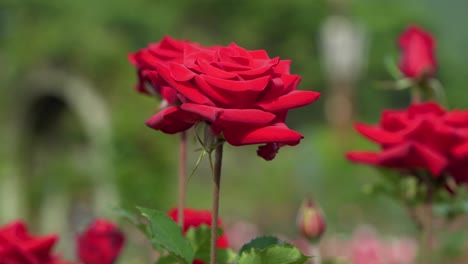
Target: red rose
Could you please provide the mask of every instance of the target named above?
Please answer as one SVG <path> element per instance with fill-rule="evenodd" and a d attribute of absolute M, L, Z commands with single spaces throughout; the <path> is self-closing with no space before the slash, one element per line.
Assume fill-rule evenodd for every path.
<path fill-rule="evenodd" d="M 185 234 L 189 228 L 193 227 L 197 227 L 203 224 L 208 225 L 206 226 L 211 226 L 212 222 L 212 218 L 211 211 L 207 210 L 196 210 L 188 208 L 184 208 L 184 220 L 183 233 Z M 229 243 L 226 235 L 223 233 L 218 239 L 217 243 L 217 247 L 222 249 L 229 247 Z M 175 209 L 170 210 L 168 214 L 170 218 L 177 222 L 178 217 L 178 208 L 173 208 Z M 218 219 L 218 228 L 223 226 L 221 219 Z"/>
<path fill-rule="evenodd" d="M 290 62 L 276 58 L 271 59 L 264 50 L 249 51 L 242 48 L 233 43 L 226 47 L 202 48 L 196 45 L 185 43 L 183 63 L 174 61 L 166 63 L 156 62 L 156 70 L 147 72 L 153 79 L 162 78 L 166 83 L 177 91 L 181 104 L 164 109 L 147 121 L 147 126 L 171 134 L 186 130 L 199 121 L 209 123 L 213 132 L 235 146 L 266 143 L 267 147 L 260 149 L 258 154 L 267 159 L 272 159 L 281 145 L 297 145 L 304 136 L 286 126 L 285 121 L 288 110 L 309 104 L 317 99 L 320 94 L 312 91 L 301 91 L 295 90 L 301 78 L 297 75 L 292 75 L 289 70 Z"/>
<path fill-rule="evenodd" d="M 428 102 L 419 104 L 414 104 L 405 110 L 384 110 L 379 126 L 372 126 L 361 124 L 356 124 L 356 129 L 364 136 L 380 145 L 382 150 L 378 152 L 351 152 L 347 154 L 348 159 L 357 162 L 386 167 L 399 169 L 409 173 L 415 173 L 417 169 L 426 169 L 435 179 L 448 172 L 459 183 L 468 183 L 468 111 L 446 111 L 434 102 Z"/>
<path fill-rule="evenodd" d="M 399 41 L 399 45 L 402 51 L 402 53 L 399 66 L 404 75 L 410 78 L 418 78 L 425 74 L 428 76 L 434 75 L 436 68 L 436 60 L 434 52 L 435 46 L 435 42 L 433 38 L 430 34 L 415 26 L 410 26 L 404 33 L 400 35 Z"/>
<path fill-rule="evenodd" d="M 77 253 L 80 260 L 85 264 L 111 264 L 115 262 L 123 247 L 125 238 L 123 234 L 115 224 L 103 219 L 96 219 L 77 239 Z"/>
<path fill-rule="evenodd" d="M 173 104 L 177 102 L 177 95 L 174 89 L 159 80 L 157 74 L 153 74 L 151 81 L 148 72 L 152 70 L 156 70 L 156 63 L 167 63 L 172 61 L 181 63 L 183 59 L 183 53 L 184 45 L 189 41 L 184 41 L 173 39 L 167 36 L 166 36 L 159 42 L 154 44 L 150 44 L 147 48 L 143 48 L 135 53 L 129 55 L 130 62 L 137 68 L 138 80 L 136 87 L 136 90 L 143 93 L 152 95 L 157 94 L 159 95 L 169 103 Z"/>
<path fill-rule="evenodd" d="M 17 221 L 0 228 L 0 264 L 67 264 L 58 258 L 58 257 L 51 254 L 52 249 L 58 238 L 54 235 L 52 235 L 41 237 L 36 237 L 28 233 L 26 225 L 22 221 Z"/>

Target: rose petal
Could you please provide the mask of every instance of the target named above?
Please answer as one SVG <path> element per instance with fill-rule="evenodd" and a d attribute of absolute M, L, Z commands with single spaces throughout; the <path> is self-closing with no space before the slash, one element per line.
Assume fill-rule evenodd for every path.
<path fill-rule="evenodd" d="M 423 115 L 428 114 L 432 114 L 436 116 L 441 116 L 445 114 L 445 110 L 435 102 L 427 102 L 425 103 L 413 104 L 408 108 L 407 112 L 409 117 L 412 118 Z"/>
<path fill-rule="evenodd" d="M 212 77 L 223 79 L 229 79 L 236 78 L 238 75 L 235 73 L 225 71 L 219 68 L 213 66 L 206 62 L 202 60 L 199 60 L 198 62 L 204 74 L 208 75 Z"/>
<path fill-rule="evenodd" d="M 144 123 L 151 128 L 158 130 L 168 134 L 172 134 L 187 130 L 195 123 L 198 121 L 193 115 L 183 110 L 177 106 L 171 106 L 164 109 L 159 112 Z"/>
<path fill-rule="evenodd" d="M 178 82 L 173 79 L 170 70 L 165 66 L 161 64 L 157 64 L 158 72 L 167 83 L 172 87 L 179 93 L 189 100 L 195 103 L 209 105 L 215 105 L 212 101 L 204 95 L 195 87 L 189 82 Z"/>
<path fill-rule="evenodd" d="M 468 142 L 464 142 L 464 143 L 457 146 L 453 148 L 451 152 L 454 157 L 458 159 L 460 159 L 468 157 Z"/>
<path fill-rule="evenodd" d="M 444 119 L 448 124 L 456 126 L 464 126 L 464 127 L 468 126 L 468 111 L 453 110 L 445 115 L 444 118 Z"/>
<path fill-rule="evenodd" d="M 374 165 L 379 165 L 379 153 L 374 152 L 362 151 L 354 151 L 352 152 L 348 152 L 346 155 L 347 159 L 354 162 L 369 164 Z"/>
<path fill-rule="evenodd" d="M 223 109 L 219 116 L 218 124 L 222 126 L 236 125 L 248 125 L 261 126 L 266 125 L 272 122 L 276 117 L 274 114 L 260 110 L 256 109 Z"/>
<path fill-rule="evenodd" d="M 364 124 L 360 123 L 356 123 L 358 124 L 355 124 L 355 129 L 364 136 L 371 140 L 380 144 L 383 145 L 397 144 L 403 141 L 404 139 L 399 134 L 383 130 L 379 127 L 371 126 Z"/>
<path fill-rule="evenodd" d="M 214 90 L 212 86 L 208 84 L 202 76 L 197 75 L 195 78 L 195 81 L 199 89 L 207 96 L 212 100 L 216 101 L 218 106 L 222 107 L 226 107 L 230 105 L 232 105 L 232 96 L 229 96 L 228 92 L 224 94 L 222 90 Z"/>
<path fill-rule="evenodd" d="M 257 154 L 259 156 L 263 158 L 268 161 L 274 159 L 280 148 L 278 143 L 269 143 L 258 147 Z"/>
<path fill-rule="evenodd" d="M 294 145 L 298 144 L 303 137 L 301 134 L 284 126 L 276 125 L 272 125 L 259 128 L 235 127 L 223 131 L 224 137 L 228 143 L 235 146 L 266 143 L 284 143 L 288 145 Z"/>
<path fill-rule="evenodd" d="M 264 50 L 251 50 L 253 51 L 249 51 L 249 53 L 252 57 L 254 59 L 269 59 L 269 57 L 266 51 Z"/>
<path fill-rule="evenodd" d="M 202 119 L 209 122 L 214 123 L 218 118 L 218 117 L 223 110 L 223 109 L 216 107 L 209 106 L 190 103 L 185 103 L 181 105 L 181 109 L 185 111 L 189 112 L 198 116 Z"/>
<path fill-rule="evenodd" d="M 271 77 L 270 76 L 266 76 L 251 80 L 241 81 L 243 80 L 227 80 L 216 78 L 210 76 L 204 75 L 203 77 L 208 83 L 216 88 L 232 92 L 254 91 L 256 92 L 264 90 L 268 83 Z"/>
<path fill-rule="evenodd" d="M 257 105 L 266 111 L 275 112 L 283 111 L 307 105 L 318 99 L 320 97 L 320 93 L 312 91 L 295 91 L 279 97 L 267 103 L 260 103 Z"/>
<path fill-rule="evenodd" d="M 176 63 L 171 62 L 170 64 L 169 62 L 169 69 L 174 80 L 179 82 L 183 82 L 188 81 L 195 77 L 196 75 L 195 73 L 185 67 L 184 65 Z"/>

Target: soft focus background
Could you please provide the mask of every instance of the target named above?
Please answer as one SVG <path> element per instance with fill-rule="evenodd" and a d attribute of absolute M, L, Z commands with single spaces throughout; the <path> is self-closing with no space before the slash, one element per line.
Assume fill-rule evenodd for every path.
<path fill-rule="evenodd" d="M 363 225 L 373 226 L 382 237 L 415 237 L 415 228 L 403 209 L 396 202 L 384 197 L 370 196 L 364 192 L 365 186 L 380 179 L 375 169 L 349 163 L 343 156 L 347 150 L 376 148 L 356 134 L 352 128 L 353 121 L 376 122 L 383 108 L 404 108 L 409 102 L 408 92 L 379 90 L 390 78 L 384 62 L 386 57 L 398 60 L 397 36 L 408 24 L 417 23 L 433 33 L 437 39 L 438 77 L 444 84 L 451 108 L 468 108 L 468 100 L 465 82 L 468 75 L 468 35 L 463 28 L 468 22 L 466 1 L 413 0 L 358 0 L 354 1 L 324 0 L 228 0 L 131 1 L 115 0 L 0 0 L 0 224 L 17 217 L 25 217 L 37 232 L 57 231 L 63 234 L 63 241 L 71 241 L 74 232 L 95 214 L 116 218 L 112 208 L 119 206 L 130 208 L 137 205 L 167 210 L 176 205 L 178 137 L 165 135 L 146 127 L 143 122 L 158 110 L 158 100 L 135 93 L 136 72 L 126 55 L 166 35 L 207 45 L 236 43 L 248 49 L 266 49 L 270 55 L 293 60 L 292 71 L 304 77 L 300 88 L 322 92 L 321 99 L 308 107 L 290 112 L 288 125 L 306 136 L 299 146 L 282 149 L 273 161 L 267 162 L 256 156 L 256 147 L 226 147 L 222 183 L 221 215 L 227 225 L 254 231 L 257 225 L 261 234 L 279 234 L 292 238 L 298 235 L 295 226 L 296 212 L 302 198 L 309 194 L 320 203 L 327 216 L 327 237 L 336 234 L 347 236 Z M 211 179 L 208 167 L 204 164 L 189 181 L 188 207 L 209 208 L 211 204 Z M 455 229 L 437 242 L 446 264 L 463 259 L 463 232 Z M 132 233 L 123 263 L 145 263 L 145 254 L 138 253 L 142 238 Z M 193 168 L 199 154 L 194 139 L 189 151 L 189 169 Z M 69 255 L 72 250 L 63 242 L 61 246 Z"/>

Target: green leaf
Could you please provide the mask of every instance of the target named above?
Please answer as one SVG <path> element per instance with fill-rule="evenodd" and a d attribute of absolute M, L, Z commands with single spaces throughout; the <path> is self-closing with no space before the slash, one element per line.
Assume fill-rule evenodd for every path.
<path fill-rule="evenodd" d="M 386 56 L 384 59 L 384 63 L 387 70 L 394 79 L 398 80 L 404 77 L 400 70 L 396 62 L 393 57 L 389 56 Z"/>
<path fill-rule="evenodd" d="M 299 249 L 290 245 L 273 245 L 268 247 L 263 250 L 252 248 L 249 250 L 243 252 L 238 260 L 237 264 L 262 264 L 266 263 L 271 264 L 302 264 L 306 262 L 309 258 L 301 253 Z"/>
<path fill-rule="evenodd" d="M 156 264 L 182 264 L 186 262 L 179 257 L 173 254 L 169 254 L 164 256 L 163 256 L 158 259 L 155 263 Z"/>
<path fill-rule="evenodd" d="M 148 230 L 145 224 L 141 223 L 139 219 L 139 215 L 123 208 L 115 208 L 114 210 L 118 216 L 122 218 L 139 229 L 139 230 L 147 236 L 149 236 Z"/>
<path fill-rule="evenodd" d="M 247 251 L 253 248 L 254 249 L 263 250 L 270 246 L 275 245 L 290 245 L 290 244 L 275 237 L 271 236 L 265 236 L 261 237 L 258 237 L 243 245 L 239 252 L 239 256 L 245 251 Z"/>
<path fill-rule="evenodd" d="M 194 252 L 188 240 L 183 236 L 181 228 L 170 218 L 163 212 L 155 210 L 144 208 L 138 207 L 143 216 L 144 216 L 149 220 L 150 240 L 155 247 L 161 247 L 173 254 L 180 257 L 184 260 L 185 263 L 192 263 L 194 256 Z"/>
<path fill-rule="evenodd" d="M 210 263 L 210 254 L 211 232 L 211 228 L 204 224 L 203 224 L 195 228 L 191 228 L 187 231 L 186 236 L 193 248 L 195 253 L 195 259 L 204 261 L 206 263 Z M 231 263 L 234 259 L 236 255 L 232 250 L 228 249 L 218 249 L 217 256 L 217 264 L 224 264 Z M 219 229 L 218 235 L 222 235 L 222 229 Z"/>

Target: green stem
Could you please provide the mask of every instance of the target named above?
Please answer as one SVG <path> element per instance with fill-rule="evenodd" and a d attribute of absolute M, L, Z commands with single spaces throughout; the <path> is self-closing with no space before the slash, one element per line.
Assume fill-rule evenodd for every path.
<path fill-rule="evenodd" d="M 186 196 L 186 179 L 187 171 L 186 167 L 187 153 L 187 138 L 186 131 L 182 131 L 181 134 L 179 154 L 180 155 L 179 162 L 179 182 L 178 205 L 178 216 L 177 220 L 178 224 L 182 227 L 184 226 L 184 212 Z"/>
<path fill-rule="evenodd" d="M 310 244 L 312 257 L 312 264 L 321 264 L 321 257 L 320 253 L 319 242 L 315 243 L 312 243 Z"/>
<path fill-rule="evenodd" d="M 219 205 L 220 189 L 221 171 L 223 151 L 223 143 L 218 143 L 215 150 L 215 160 L 213 173 L 214 179 L 213 199 L 212 214 L 211 237 L 211 249 L 210 254 L 211 264 L 217 264 L 217 250 L 218 226 L 218 219 Z"/>
<path fill-rule="evenodd" d="M 416 87 L 411 88 L 411 102 L 414 103 L 421 103 L 422 101 L 422 92 L 420 88 L 416 86 Z"/>
<path fill-rule="evenodd" d="M 433 209 L 432 205 L 433 199 L 433 187 L 431 183 L 428 183 L 428 188 L 427 192 L 426 199 L 423 210 L 424 210 L 424 221 L 420 244 L 421 244 L 420 248 L 421 256 L 421 263 L 428 264 L 432 263 L 432 251 L 433 229 Z"/>

